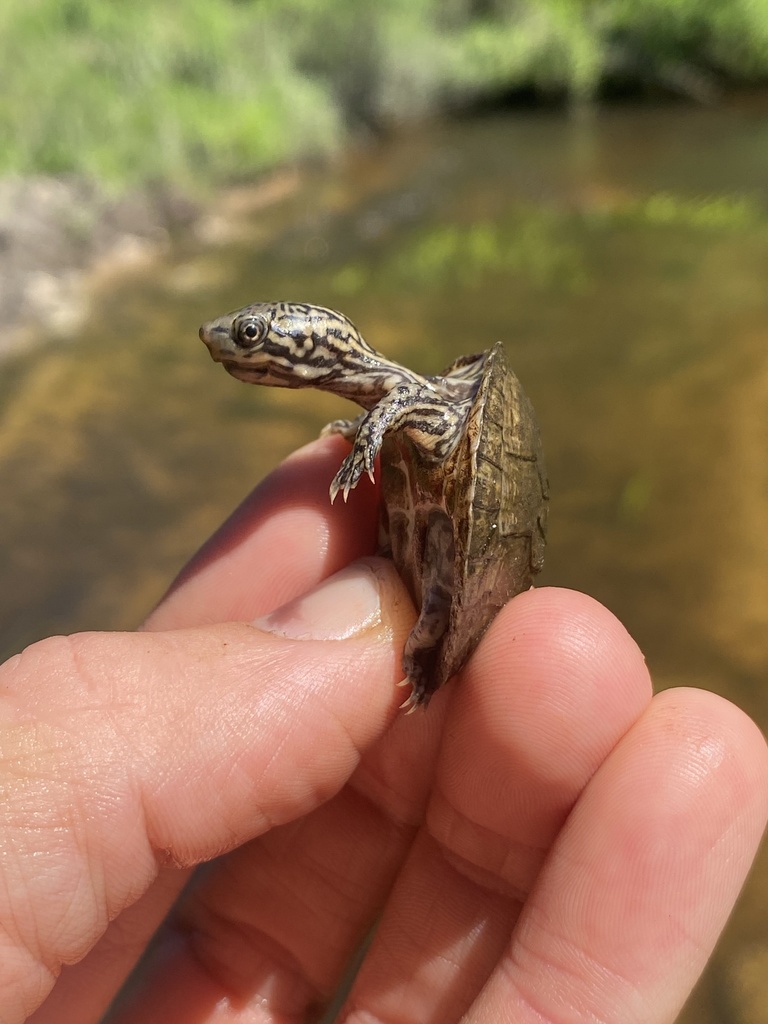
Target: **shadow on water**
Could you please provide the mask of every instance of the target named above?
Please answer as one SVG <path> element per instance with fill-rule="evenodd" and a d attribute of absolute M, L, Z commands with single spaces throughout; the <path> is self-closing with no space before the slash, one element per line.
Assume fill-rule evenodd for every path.
<path fill-rule="evenodd" d="M 577 123 L 555 114 L 502 116 L 420 132 L 379 152 L 355 155 L 332 173 L 316 174 L 267 210 L 242 214 L 236 234 L 219 247 L 187 241 L 164 264 L 103 290 L 89 322 L 74 343 L 55 343 L 6 364 L 0 384 L 0 578 L 0 650 L 5 656 L 47 632 L 132 627 L 159 596 L 176 570 L 258 478 L 341 410 L 330 396 L 241 388 L 209 361 L 195 334 L 200 321 L 258 298 L 296 298 L 342 308 L 375 346 L 430 373 L 459 355 L 501 338 L 539 413 L 552 483 L 551 543 L 543 582 L 585 589 L 622 617 L 645 651 L 658 685 L 688 684 L 717 689 L 768 727 L 768 459 L 768 178 L 768 102 L 759 98 L 730 110 L 616 109 Z M 721 948 L 682 1020 L 697 1023 L 766 1021 L 768 866 L 764 855 Z"/>

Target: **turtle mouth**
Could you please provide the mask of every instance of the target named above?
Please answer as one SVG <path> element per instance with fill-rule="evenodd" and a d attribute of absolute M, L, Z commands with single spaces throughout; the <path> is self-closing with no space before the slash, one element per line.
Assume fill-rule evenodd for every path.
<path fill-rule="evenodd" d="M 230 375 L 240 380 L 248 382 L 258 381 L 267 375 L 267 368 L 250 365 L 245 365 L 235 360 L 223 358 L 219 360 Z"/>

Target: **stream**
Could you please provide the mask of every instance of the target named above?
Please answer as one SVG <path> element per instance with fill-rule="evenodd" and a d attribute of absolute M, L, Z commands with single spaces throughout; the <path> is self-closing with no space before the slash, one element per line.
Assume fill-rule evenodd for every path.
<path fill-rule="evenodd" d="M 135 627 L 195 549 L 261 477 L 329 420 L 348 413 L 331 395 L 241 387 L 211 362 L 196 335 L 200 322 L 254 300 L 284 298 L 338 307 L 358 325 L 372 345 L 421 372 L 435 373 L 455 358 L 501 340 L 539 416 L 551 482 L 550 537 L 542 583 L 578 588 L 601 600 L 624 621 L 645 652 L 657 687 L 691 685 L 713 689 L 737 703 L 768 730 L 768 98 L 756 95 L 717 109 L 621 104 L 575 120 L 558 111 L 500 112 L 411 131 L 324 168 L 286 175 L 268 203 L 260 186 L 232 190 L 229 220 L 178 240 L 163 259 L 99 286 L 88 321 L 71 341 L 51 337 L 3 363 L 0 378 L 0 656 L 6 657 L 47 633 Z M 680 1019 L 685 1024 L 765 1024 L 768 1020 L 768 856 L 765 849 L 709 970 Z"/>

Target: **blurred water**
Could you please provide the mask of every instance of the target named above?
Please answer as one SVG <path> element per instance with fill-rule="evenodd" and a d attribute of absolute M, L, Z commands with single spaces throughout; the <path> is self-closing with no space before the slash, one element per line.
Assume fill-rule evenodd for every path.
<path fill-rule="evenodd" d="M 244 194 L 236 231 L 219 245 L 187 239 L 162 264 L 103 289 L 90 320 L 73 343 L 52 342 L 5 365 L 0 380 L 0 649 L 4 657 L 47 632 L 134 626 L 192 551 L 269 468 L 343 410 L 331 396 L 244 388 L 211 363 L 196 334 L 199 322 L 255 299 L 290 298 L 336 306 L 352 317 L 375 346 L 428 373 L 501 337 L 540 417 L 552 486 L 550 543 L 543 582 L 577 587 L 601 599 L 623 619 L 643 647 L 658 685 L 703 685 L 729 696 L 767 727 L 768 607 L 768 176 L 768 99 L 758 97 L 725 110 L 618 108 L 575 123 L 557 113 L 504 115 L 416 132 L 376 150 L 351 155 L 341 168 L 309 174 L 280 201 L 262 210 Z M 764 855 L 749 891 L 684 1021 L 758 1023 L 768 998 L 759 964 L 768 959 L 768 864 Z"/>

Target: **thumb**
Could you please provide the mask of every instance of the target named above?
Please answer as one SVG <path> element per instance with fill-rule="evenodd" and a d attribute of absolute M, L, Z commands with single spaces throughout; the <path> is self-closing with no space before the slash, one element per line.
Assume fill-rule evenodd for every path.
<path fill-rule="evenodd" d="M 205 860 L 309 811 L 339 790 L 354 770 L 362 751 L 380 737 L 396 714 L 402 647 L 414 616 L 408 595 L 389 561 L 370 558 L 350 566 L 295 601 L 253 624 L 233 623 L 163 633 L 85 634 L 42 641 L 0 667 L 0 691 L 4 698 L 0 720 L 0 832 L 14 848 L 0 862 L 0 920 L 17 923 L 5 940 L 18 954 L 3 958 L 19 975 L 11 979 L 0 969 L 5 991 L 18 992 L 20 1006 L 40 997 L 41 979 L 55 965 L 80 959 L 97 940 L 106 923 L 150 887 L 160 862 L 187 865 Z"/>

